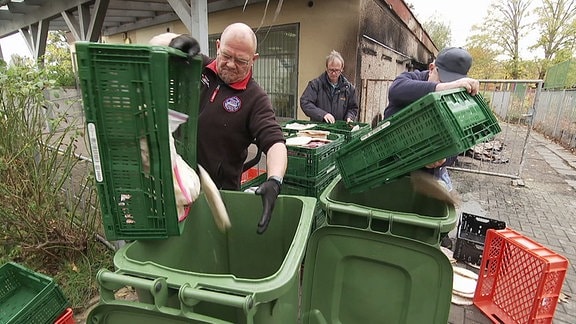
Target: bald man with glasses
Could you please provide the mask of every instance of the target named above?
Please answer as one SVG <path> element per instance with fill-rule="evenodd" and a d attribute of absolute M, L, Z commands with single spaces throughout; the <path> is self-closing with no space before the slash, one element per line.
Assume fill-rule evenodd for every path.
<path fill-rule="evenodd" d="M 264 211 L 257 228 L 257 233 L 262 234 L 268 226 L 275 202 L 280 192 L 287 165 L 287 151 L 282 130 L 278 123 L 268 95 L 256 82 L 252 76 L 253 63 L 258 57 L 256 35 L 248 25 L 241 23 L 235 23 L 226 27 L 216 43 L 217 54 L 214 60 L 202 54 L 204 68 L 202 69 L 200 102 L 198 121 L 198 135 L 197 160 L 207 171 L 219 189 L 230 190 L 239 190 L 244 163 L 248 155 L 248 147 L 254 142 L 262 152 L 266 154 L 267 179 L 255 192 L 262 197 Z M 189 35 L 179 35 L 171 33 L 164 33 L 153 38 L 149 43 L 157 45 L 167 45 L 185 52 L 192 58 L 200 53 L 199 43 Z"/>

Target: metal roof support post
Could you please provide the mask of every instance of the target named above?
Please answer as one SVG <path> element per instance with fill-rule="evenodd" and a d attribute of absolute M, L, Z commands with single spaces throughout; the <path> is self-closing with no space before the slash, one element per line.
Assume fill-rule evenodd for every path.
<path fill-rule="evenodd" d="M 78 20 L 74 17 L 72 9 L 60 12 L 63 18 L 75 39 L 78 41 L 86 41 L 97 42 L 100 37 L 107 9 L 110 1 L 108 0 L 96 0 L 94 4 L 94 9 L 92 15 L 90 13 L 90 7 L 88 3 L 79 4 L 76 8 L 78 12 Z"/>
<path fill-rule="evenodd" d="M 191 36 L 198 40 L 200 47 L 203 51 L 207 51 L 208 47 L 208 25 L 207 0 L 191 0 L 191 5 L 188 5 L 187 0 L 168 0 L 169 3 L 188 30 Z"/>
<path fill-rule="evenodd" d="M 195 30 L 198 35 L 196 37 L 201 47 L 207 55 L 209 46 L 208 41 L 208 19 L 207 0 L 191 0 L 191 10 L 192 24 L 190 30 L 193 34 Z"/>
<path fill-rule="evenodd" d="M 35 60 L 40 64 L 44 63 L 43 62 L 43 57 L 45 53 L 46 49 L 47 40 L 49 24 L 49 20 L 44 19 L 39 21 L 19 30 Z"/>
<path fill-rule="evenodd" d="M 105 18 L 108 8 L 110 0 L 96 0 L 94 6 L 94 11 L 92 16 L 90 20 L 90 23 L 85 35 L 87 40 L 94 42 L 98 41 L 100 37 L 104 23 Z"/>

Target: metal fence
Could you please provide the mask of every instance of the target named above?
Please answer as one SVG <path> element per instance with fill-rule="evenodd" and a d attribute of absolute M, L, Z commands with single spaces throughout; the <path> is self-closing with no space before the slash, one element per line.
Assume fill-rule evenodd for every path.
<path fill-rule="evenodd" d="M 502 131 L 489 141 L 475 146 L 460 155 L 455 165 L 450 169 L 506 177 L 517 179 L 521 178 L 533 120 L 534 113 L 542 91 L 543 80 L 480 80 L 480 92 L 486 100 L 499 121 Z"/>
<path fill-rule="evenodd" d="M 576 89 L 570 89 L 568 90 L 546 90 L 542 91 L 538 106 L 536 107 L 533 125 L 535 130 L 547 137 L 551 138 L 568 149 L 576 149 Z"/>

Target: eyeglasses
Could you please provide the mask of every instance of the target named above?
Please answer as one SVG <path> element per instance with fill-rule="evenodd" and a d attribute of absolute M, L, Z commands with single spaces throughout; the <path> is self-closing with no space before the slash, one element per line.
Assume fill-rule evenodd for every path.
<path fill-rule="evenodd" d="M 227 62 L 233 61 L 235 65 L 236 65 L 239 67 L 245 67 L 249 65 L 250 64 L 250 60 L 239 59 L 232 56 L 222 51 L 219 51 L 218 55 L 222 58 L 221 59 Z"/>
<path fill-rule="evenodd" d="M 343 71 L 340 69 L 328 69 L 326 70 L 330 73 L 338 73 Z"/>

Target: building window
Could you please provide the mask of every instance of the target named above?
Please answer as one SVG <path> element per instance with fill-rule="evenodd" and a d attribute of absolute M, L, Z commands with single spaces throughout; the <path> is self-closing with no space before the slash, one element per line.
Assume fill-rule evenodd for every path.
<path fill-rule="evenodd" d="M 255 32 L 258 40 L 258 49 L 259 57 L 254 64 L 253 77 L 266 91 L 270 98 L 277 117 L 282 118 L 296 118 L 297 100 L 298 44 L 299 32 L 299 24 L 286 25 L 267 27 L 262 27 Z M 209 35 L 209 53 L 210 57 L 216 57 L 216 41 L 221 34 Z"/>

